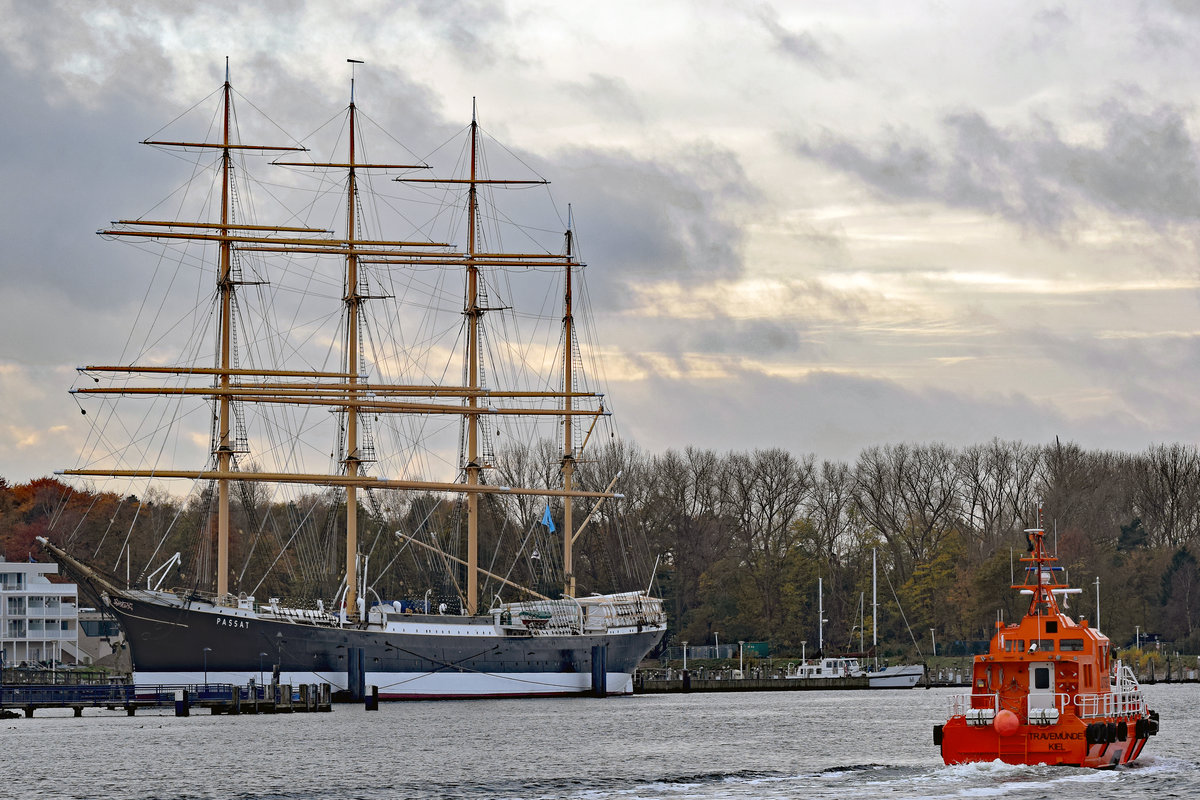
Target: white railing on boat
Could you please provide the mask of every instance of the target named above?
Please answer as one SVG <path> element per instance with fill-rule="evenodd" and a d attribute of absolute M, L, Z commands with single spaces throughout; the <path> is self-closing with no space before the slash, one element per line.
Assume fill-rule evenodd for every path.
<path fill-rule="evenodd" d="M 502 628 L 522 630 L 527 633 L 544 635 L 555 634 L 603 633 L 614 628 L 650 628 L 665 624 L 661 599 L 648 597 L 639 591 L 615 594 L 553 600 L 539 600 L 515 603 L 502 603 L 492 610 Z"/>
<path fill-rule="evenodd" d="M 995 693 L 979 693 L 977 694 L 956 694 L 950 696 L 950 716 L 965 716 L 968 711 L 990 710 L 993 715 L 999 710 L 999 695 Z"/>
<path fill-rule="evenodd" d="M 1052 704 L 1029 705 L 1030 698 L 1026 697 L 1025 716 L 1028 721 L 1043 724 L 1051 724 L 1074 706 L 1074 711 L 1079 718 L 1124 717 L 1144 716 L 1149 708 L 1139 689 L 1130 691 L 1117 691 L 1101 694 L 1082 694 L 1054 693 Z M 994 693 L 956 694 L 949 697 L 950 716 L 963 716 L 972 724 L 988 724 L 1001 707 L 1000 696 Z"/>
<path fill-rule="evenodd" d="M 1079 718 L 1112 717 L 1130 717 L 1141 716 L 1147 713 L 1147 704 L 1139 689 L 1132 691 L 1118 691 L 1102 694 L 1080 694 L 1075 697 Z"/>

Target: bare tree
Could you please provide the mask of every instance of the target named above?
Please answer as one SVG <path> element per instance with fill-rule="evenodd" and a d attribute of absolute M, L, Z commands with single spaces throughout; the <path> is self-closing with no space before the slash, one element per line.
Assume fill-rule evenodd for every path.
<path fill-rule="evenodd" d="M 914 445 L 900 444 L 869 448 L 861 454 L 855 468 L 855 504 L 866 521 L 875 528 L 888 544 L 897 578 L 901 581 L 906 580 L 914 565 L 928 560 L 958 516 L 956 475 L 952 450 L 944 445 Z"/>
<path fill-rule="evenodd" d="M 780 619 L 779 608 L 785 561 L 795 546 L 795 522 L 812 488 L 813 456 L 797 459 L 782 449 L 756 450 L 752 455 L 736 454 L 729 457 L 729 478 L 724 502 L 728 517 L 736 519 L 741 558 L 756 589 L 763 623 L 768 633 L 775 634 Z"/>
<path fill-rule="evenodd" d="M 961 494 L 962 532 L 975 544 L 974 556 L 978 561 L 987 557 L 1007 538 L 1027 527 L 1026 520 L 1032 513 L 1034 502 L 1033 495 L 1040 455 L 1040 449 L 1017 442 L 1004 442 L 994 438 L 989 444 L 967 446 L 955 459 Z"/>
<path fill-rule="evenodd" d="M 1185 543 L 1195 540 L 1200 529 L 1200 455 L 1194 445 L 1177 444 L 1152 446 L 1145 455 L 1133 460 L 1133 503 L 1135 512 L 1149 535 L 1150 544 L 1157 546 L 1178 547 Z"/>

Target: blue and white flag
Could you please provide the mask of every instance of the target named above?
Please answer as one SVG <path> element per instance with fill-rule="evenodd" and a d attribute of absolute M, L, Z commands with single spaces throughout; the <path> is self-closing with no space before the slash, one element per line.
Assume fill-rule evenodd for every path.
<path fill-rule="evenodd" d="M 543 525 L 547 527 L 550 532 L 555 532 L 556 528 L 552 519 L 549 506 L 547 503 L 541 522 Z"/>

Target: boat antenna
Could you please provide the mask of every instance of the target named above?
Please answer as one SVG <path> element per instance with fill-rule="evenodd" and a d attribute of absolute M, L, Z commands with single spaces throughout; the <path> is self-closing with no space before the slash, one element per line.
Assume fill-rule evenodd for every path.
<path fill-rule="evenodd" d="M 364 61 L 356 59 L 347 59 L 347 63 L 351 64 L 351 82 L 350 101 L 352 105 L 354 102 L 355 65 L 365 63 Z"/>
<path fill-rule="evenodd" d="M 230 78 L 230 73 L 229 56 L 226 56 L 225 82 L 229 84 Z"/>

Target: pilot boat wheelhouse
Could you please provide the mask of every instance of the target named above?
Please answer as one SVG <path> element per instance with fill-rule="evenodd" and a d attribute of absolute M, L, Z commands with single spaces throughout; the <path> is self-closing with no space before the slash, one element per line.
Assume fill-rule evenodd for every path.
<path fill-rule="evenodd" d="M 1013 587 L 1031 599 L 1027 613 L 1015 624 L 999 622 L 988 653 L 974 658 L 971 694 L 952 696 L 950 715 L 945 725 L 935 726 L 934 737 L 946 764 L 999 760 L 1009 763 L 1110 767 L 1135 761 L 1159 726 L 1157 713 L 1149 709 L 1131 668 L 1112 658 L 1110 640 L 1084 618 L 1077 622 L 1060 609 L 1059 598 L 1082 591 L 1067 586 L 1056 558 L 1046 553 L 1043 529 L 1026 530 L 1029 546 L 1025 583 Z"/>

